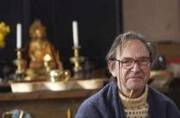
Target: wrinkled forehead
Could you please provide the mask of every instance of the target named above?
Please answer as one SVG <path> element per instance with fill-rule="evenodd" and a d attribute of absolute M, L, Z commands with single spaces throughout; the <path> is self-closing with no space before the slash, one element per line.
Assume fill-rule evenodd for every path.
<path fill-rule="evenodd" d="M 129 58 L 135 58 L 133 59 L 144 57 L 149 57 L 149 52 L 147 48 L 143 42 L 139 40 L 135 40 L 137 39 L 133 40 L 129 40 L 123 43 L 122 44 L 122 45 L 117 47 L 116 51 L 117 53 L 116 52 L 116 56 L 118 59 Z"/>

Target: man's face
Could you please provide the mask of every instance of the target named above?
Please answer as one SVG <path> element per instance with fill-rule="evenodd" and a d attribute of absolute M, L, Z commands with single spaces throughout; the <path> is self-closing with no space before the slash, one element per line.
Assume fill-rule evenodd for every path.
<path fill-rule="evenodd" d="M 135 90 L 135 91 L 144 89 L 146 82 L 150 75 L 150 68 L 149 53 L 147 49 L 143 43 L 141 41 L 137 40 L 131 40 L 127 41 L 123 47 L 120 54 L 120 48 L 117 48 L 116 58 L 122 62 L 115 62 L 115 75 L 117 78 L 119 88 L 126 92 L 131 90 Z"/>

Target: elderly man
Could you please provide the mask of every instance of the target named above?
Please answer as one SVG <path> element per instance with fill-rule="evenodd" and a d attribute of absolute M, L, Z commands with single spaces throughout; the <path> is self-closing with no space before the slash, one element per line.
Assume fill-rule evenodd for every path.
<path fill-rule="evenodd" d="M 151 88 L 147 84 L 147 80 L 149 79 L 150 75 L 151 66 L 156 55 L 156 51 L 150 42 L 145 41 L 144 37 L 140 34 L 133 32 L 128 32 L 118 36 L 113 43 L 111 48 L 107 55 L 107 61 L 109 70 L 114 80 L 108 84 L 98 92 L 83 102 L 76 114 L 75 118 L 180 118 L 180 113 L 173 101 L 157 91 Z"/>

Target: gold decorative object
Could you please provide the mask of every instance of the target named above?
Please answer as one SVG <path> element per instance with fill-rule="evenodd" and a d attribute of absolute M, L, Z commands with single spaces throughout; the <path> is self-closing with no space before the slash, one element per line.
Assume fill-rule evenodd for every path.
<path fill-rule="evenodd" d="M 41 91 L 65 91 L 85 89 L 86 90 L 93 90 L 102 88 L 104 84 L 108 82 L 109 80 L 106 78 L 97 78 L 93 79 L 93 78 L 91 79 L 81 80 L 77 80 L 61 81 L 53 82 L 49 81 L 45 81 L 29 82 L 20 82 L 10 83 L 11 88 L 13 93 L 19 93 Z"/>
<path fill-rule="evenodd" d="M 46 54 L 44 57 L 44 65 L 45 67 L 47 72 L 49 72 L 51 69 L 50 60 L 51 62 L 52 58 L 49 54 Z"/>
<path fill-rule="evenodd" d="M 81 76 L 83 76 L 81 63 L 84 61 L 84 57 L 83 57 L 79 55 L 79 51 L 80 47 L 73 47 L 74 54 L 74 58 L 73 56 L 70 60 L 74 65 L 73 69 L 74 73 L 74 77 L 75 79 L 79 79 L 83 77 Z"/>
<path fill-rule="evenodd" d="M 24 79 L 25 65 L 25 61 L 22 57 L 22 49 L 18 49 L 16 50 L 17 52 L 17 59 L 15 61 L 16 67 L 17 65 L 16 74 L 16 81 L 23 80 Z"/>
<path fill-rule="evenodd" d="M 4 48 L 5 44 L 5 38 L 8 33 L 10 33 L 10 27 L 3 22 L 0 22 L 0 48 Z"/>
<path fill-rule="evenodd" d="M 31 38 L 26 50 L 27 50 L 27 56 L 26 56 L 28 61 L 27 63 L 26 78 L 28 80 L 47 80 L 50 78 L 48 77 L 50 69 L 55 69 L 59 68 L 58 63 L 60 63 L 59 60 L 56 60 L 56 55 L 57 53 L 53 45 L 48 41 L 46 33 L 46 29 L 44 25 L 42 24 L 40 20 L 35 20 L 30 27 L 29 32 L 30 38 Z"/>
<path fill-rule="evenodd" d="M 64 71 L 60 70 L 51 70 L 49 74 L 50 76 L 50 81 L 55 82 L 60 81 L 58 80 L 67 81 L 71 78 L 71 74 L 69 70 L 62 70 Z"/>
<path fill-rule="evenodd" d="M 27 47 L 27 60 L 29 60 L 27 63 L 28 69 L 27 67 L 26 74 L 26 79 L 29 80 L 43 80 L 58 81 L 62 79 L 63 80 L 64 78 L 60 78 L 63 74 L 63 77 L 64 77 L 65 73 L 61 62 L 59 58 L 59 53 L 52 44 L 52 42 L 51 44 L 47 38 L 45 26 L 42 24 L 40 20 L 35 20 L 30 27 L 29 33 L 31 38 L 30 42 Z M 68 72 L 69 75 L 65 76 L 65 77 L 69 77 L 70 75 Z"/>
<path fill-rule="evenodd" d="M 72 118 L 72 115 L 71 110 L 72 109 L 68 108 L 67 113 L 67 118 Z"/>

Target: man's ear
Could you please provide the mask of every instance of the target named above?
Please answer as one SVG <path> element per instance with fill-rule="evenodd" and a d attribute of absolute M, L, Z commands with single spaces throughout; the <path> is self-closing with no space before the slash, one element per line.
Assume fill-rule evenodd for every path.
<path fill-rule="evenodd" d="M 108 61 L 108 66 L 109 72 L 113 75 L 111 76 L 116 77 L 115 70 L 115 62 L 113 61 Z"/>

